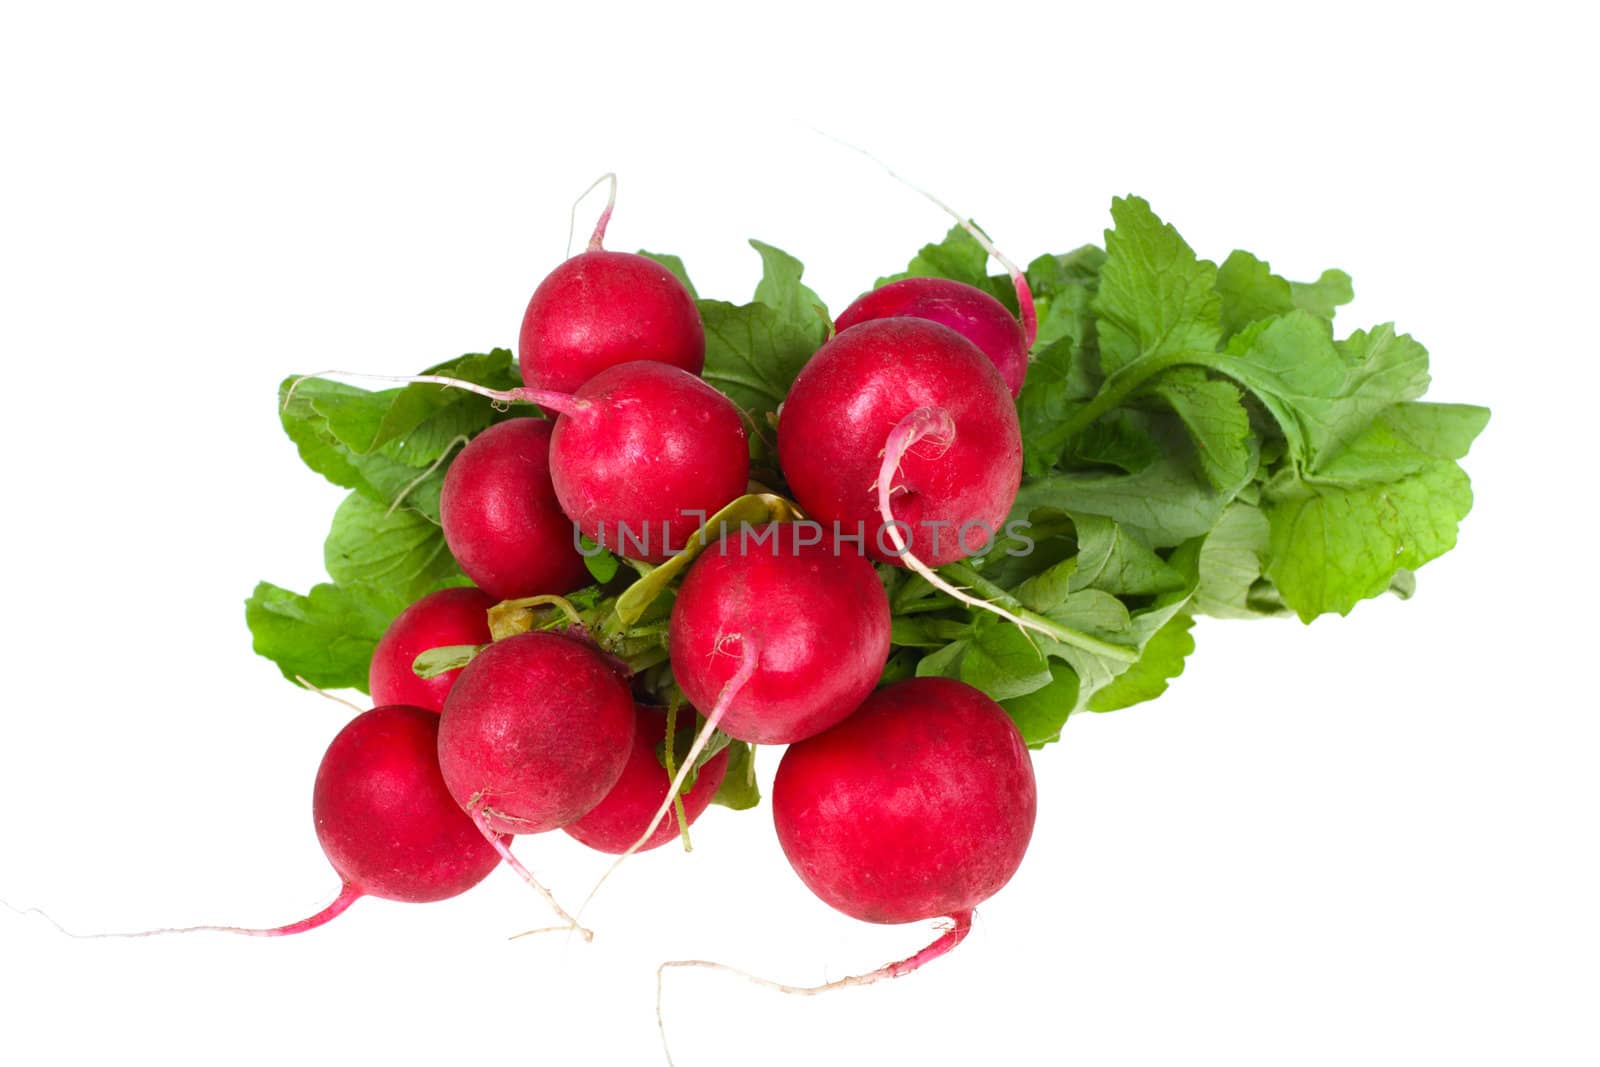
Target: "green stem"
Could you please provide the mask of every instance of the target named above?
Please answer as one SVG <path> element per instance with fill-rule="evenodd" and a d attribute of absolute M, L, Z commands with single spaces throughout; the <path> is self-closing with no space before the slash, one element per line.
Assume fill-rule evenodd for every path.
<path fill-rule="evenodd" d="M 504 608 L 533 608 L 543 606 L 553 606 L 559 608 L 571 625 L 583 626 L 583 619 L 570 601 L 563 597 L 555 595 L 539 595 L 502 602 L 500 606 Z"/>
<path fill-rule="evenodd" d="M 976 570 L 964 563 L 952 563 L 940 568 L 940 573 L 953 583 L 965 585 L 1008 610 L 1047 631 L 1060 642 L 1109 659 L 1124 663 L 1134 663 L 1138 658 L 1137 651 L 1126 646 L 1109 642 L 1064 625 L 1048 617 L 1028 610 L 1006 590 L 982 577 Z"/>
<path fill-rule="evenodd" d="M 922 624 L 926 632 L 933 638 L 947 642 L 956 640 L 970 633 L 971 625 L 970 621 L 962 621 L 942 619 L 934 619 Z"/>
<path fill-rule="evenodd" d="M 892 614 L 897 617 L 948 610 L 953 606 L 949 598 L 944 596 L 916 600 L 911 603 L 893 608 Z"/>
<path fill-rule="evenodd" d="M 996 601 L 1011 610 L 1023 609 L 1022 603 L 1001 587 L 985 578 L 969 564 L 958 562 L 945 565 L 939 571 L 953 581 L 966 585 L 986 597 Z"/>
<path fill-rule="evenodd" d="M 558 626 L 585 627 L 586 621 L 570 601 L 561 596 L 544 595 L 502 601 L 489 609 L 487 619 L 492 637 L 497 640 L 535 630 L 550 630 Z M 559 613 L 547 613 L 541 619 L 535 609 L 548 606 L 558 608 Z"/>
<path fill-rule="evenodd" d="M 668 698 L 664 753 L 665 765 L 669 788 L 676 779 L 675 752 L 677 713 L 681 702 L 676 693 Z M 680 828 L 683 847 L 686 852 L 692 851 L 689 827 L 685 814 L 681 792 L 674 797 L 674 811 Z"/>
<path fill-rule="evenodd" d="M 905 578 L 895 590 L 891 600 L 891 614 L 904 614 L 913 609 L 913 605 L 926 600 L 935 589 L 924 579 L 914 573 L 906 572 Z"/>
<path fill-rule="evenodd" d="M 655 623 L 636 625 L 627 629 L 626 634 L 630 638 L 667 635 L 670 631 L 670 623 L 668 619 Z"/>
<path fill-rule="evenodd" d="M 637 675 L 661 663 L 667 662 L 669 655 L 666 647 L 658 645 L 649 648 L 634 655 L 622 656 L 631 673 Z"/>
<path fill-rule="evenodd" d="M 1080 434 L 1101 417 L 1120 406 L 1150 378 L 1174 366 L 1199 361 L 1194 354 L 1178 351 L 1137 361 L 1114 372 L 1103 382 L 1100 390 L 1092 400 L 1067 419 L 1037 438 L 1037 450 L 1050 454 Z"/>

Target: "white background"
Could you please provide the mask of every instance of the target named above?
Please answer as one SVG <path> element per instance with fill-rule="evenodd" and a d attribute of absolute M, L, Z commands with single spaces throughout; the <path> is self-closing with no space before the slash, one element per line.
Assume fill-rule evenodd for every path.
<path fill-rule="evenodd" d="M 275 5 L 7 5 L 0 26 L 0 351 L 8 380 L 0 427 L 6 477 L 0 821 L 0 897 L 84 932 L 215 921 L 269 926 L 315 911 L 337 888 L 309 826 L 310 778 L 345 710 L 291 687 L 250 651 L 241 602 L 258 577 L 303 590 L 321 575 L 321 536 L 341 492 L 302 469 L 273 412 L 280 377 L 330 366 L 395 373 L 513 340 L 527 296 L 563 253 L 569 202 L 603 170 L 623 175 L 611 246 L 679 252 L 704 294 L 745 299 L 758 274 L 751 235 L 791 250 L 835 309 L 948 225 L 933 207 L 810 127 L 862 144 L 976 218 L 1018 260 L 1099 239 L 1111 195 L 1138 191 L 1211 259 L 1244 246 L 1295 278 L 1340 265 L 1357 281 L 1344 329 L 1394 319 L 1433 351 L 1436 400 L 1490 403 L 1495 419 L 1467 463 L 1479 498 L 1455 553 L 1423 569 L 1414 602 L 1384 600 L 1314 625 L 1202 621 L 1188 670 L 1159 703 L 1069 724 L 1064 741 L 1037 756 L 1042 811 L 1028 861 L 957 954 L 899 982 L 798 1001 L 703 971 L 672 976 L 665 1011 L 679 1064 L 925 1063 L 1222 1064 L 1594 1063 L 1600 1055 L 1594 603 L 1595 190 L 1592 38 L 1557 4 L 1436 7 L 1048 5 L 1048 14 L 992 4 L 829 7 L 559 5 L 566 13 Z M 593 946 L 504 937 L 547 920 L 539 901 L 504 871 L 462 899 L 421 907 L 366 900 L 329 928 L 279 942 L 206 935 L 137 941 L 70 941 L 39 919 L 0 910 L 0 1056 L 12 1063 L 659 1063 L 652 994 L 657 961 L 697 955 L 803 983 L 903 957 L 930 937 L 928 927 L 874 928 L 828 911 L 787 870 L 765 809 L 705 816 L 692 856 L 664 849 L 626 866 L 585 916 L 600 933 Z M 569 902 L 580 897 L 603 863 L 556 833 L 519 848 Z"/>

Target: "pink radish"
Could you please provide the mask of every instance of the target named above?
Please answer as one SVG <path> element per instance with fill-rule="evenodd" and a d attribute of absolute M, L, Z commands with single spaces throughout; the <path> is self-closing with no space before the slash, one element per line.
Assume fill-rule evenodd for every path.
<path fill-rule="evenodd" d="M 734 405 L 716 389 L 684 370 L 661 363 L 630 362 L 602 371 L 570 398 L 536 399 L 560 410 L 551 443 L 551 464 L 555 490 L 563 510 L 591 540 L 629 558 L 660 563 L 682 548 L 707 517 L 746 492 L 750 457 L 745 427 Z"/>
<path fill-rule="evenodd" d="M 534 403 L 559 413 L 550 441 L 549 468 L 558 503 L 585 536 L 627 558 L 658 564 L 682 549 L 706 518 L 746 491 L 749 466 L 747 434 L 738 410 L 726 396 L 687 371 L 660 362 L 634 361 L 605 369 L 572 394 L 527 388 L 500 391 L 446 376 L 424 375 L 400 377 L 360 375 L 364 377 L 461 388 L 503 403 Z"/>
<path fill-rule="evenodd" d="M 829 730 L 789 747 L 779 765 L 772 796 L 775 826 L 786 857 L 808 887 L 830 906 L 862 921 L 891 924 L 943 918 L 946 925 L 937 938 L 915 954 L 872 971 L 813 986 L 787 985 L 709 960 L 673 960 L 657 970 L 657 1020 L 665 1047 L 665 1024 L 660 1001 L 667 969 L 704 968 L 731 973 L 781 993 L 810 995 L 902 976 L 953 950 L 970 932 L 974 908 L 1000 890 L 1019 868 L 1036 822 L 1037 796 L 1031 760 L 1019 731 L 1003 710 L 979 690 L 955 680 L 920 677 L 878 689 L 852 716 Z"/>
<path fill-rule="evenodd" d="M 460 670 L 449 671 L 431 678 L 420 678 L 412 668 L 417 655 L 435 647 L 488 644 L 492 640 L 486 614 L 497 601 L 477 588 L 463 587 L 438 590 L 417 600 L 396 618 L 375 647 L 369 673 L 369 691 L 375 705 L 404 704 L 439 712 Z"/>
<path fill-rule="evenodd" d="M 1037 814 L 1032 762 L 1018 729 L 1000 706 L 974 687 L 950 679 L 918 677 L 876 691 L 856 713 L 832 729 L 787 749 L 773 786 L 773 811 L 780 844 L 799 877 L 827 904 L 855 918 L 874 923 L 904 923 L 946 916 L 956 923 L 948 949 L 964 936 L 973 909 L 1004 886 L 1021 864 Z"/>
<path fill-rule="evenodd" d="M 426 709 L 394 705 L 375 708 L 357 715 L 333 739 L 322 758 L 313 787 L 312 812 L 319 844 L 344 884 L 334 902 L 310 917 L 275 928 L 248 928 L 214 925 L 80 936 L 121 938 L 210 931 L 269 937 L 301 933 L 327 924 L 364 895 L 417 904 L 458 896 L 483 880 L 502 858 L 445 788 L 436 753 L 440 716 Z"/>
<path fill-rule="evenodd" d="M 946 325 L 976 345 L 998 369 L 1013 398 L 1020 393 L 1026 376 L 1031 339 L 1025 329 L 996 298 L 978 288 L 953 280 L 930 277 L 912 277 L 893 282 L 863 295 L 837 316 L 836 327 L 841 333 L 862 322 L 894 317 L 920 318 Z"/>
<path fill-rule="evenodd" d="M 611 196 L 585 251 L 563 262 L 540 283 L 527 306 L 520 333 L 519 363 L 524 383 L 534 389 L 573 393 L 601 371 L 624 362 L 643 360 L 662 362 L 698 375 L 703 367 L 705 351 L 704 330 L 692 295 L 670 271 L 646 256 L 602 250 L 601 244 L 615 202 L 615 178 L 611 175 Z"/>
<path fill-rule="evenodd" d="M 353 719 L 330 744 L 318 772 L 313 794 L 313 813 L 320 845 L 346 884 L 345 891 L 417 903 L 456 896 L 480 882 L 500 859 L 447 791 L 436 756 L 440 717 L 427 709 L 390 705 L 376 708 Z"/>
<path fill-rule="evenodd" d="M 635 728 L 635 707 L 627 685 L 593 646 L 563 634 L 532 632 L 501 639 L 479 653 L 463 670 L 444 705 L 439 732 L 439 759 L 445 782 L 456 801 L 487 831 L 515 834 L 536 833 L 568 825 L 595 807 L 618 781 L 627 762 Z"/>
<path fill-rule="evenodd" d="M 514 418 L 491 426 L 471 441 L 451 463 L 443 483 L 440 502 L 441 521 L 447 545 L 464 572 L 494 601 L 537 595 L 567 593 L 591 581 L 576 545 L 571 522 L 561 511 L 550 476 L 551 422 L 536 418 Z M 454 641 L 441 644 L 479 643 L 471 641 Z"/>
<path fill-rule="evenodd" d="M 519 360 L 523 381 L 531 388 L 572 392 L 606 368 L 634 360 L 659 361 L 698 375 L 704 365 L 705 337 L 694 300 L 678 279 L 664 267 L 645 256 L 594 249 L 580 254 L 559 265 L 537 288 L 527 308 L 520 333 Z"/>
<path fill-rule="evenodd" d="M 731 696 L 717 725 L 730 736 L 757 744 L 786 744 L 804 739 L 837 723 L 857 707 L 878 682 L 890 650 L 890 612 L 888 598 L 872 566 L 849 545 L 837 546 L 815 526 L 789 523 L 764 526 L 706 549 L 691 567 L 671 611 L 670 648 L 675 678 L 693 706 L 711 709 L 740 666 L 744 646 L 754 646 L 759 662 L 746 684 Z"/>
<path fill-rule="evenodd" d="M 813 523 L 777 523 L 742 531 L 707 548 L 691 568 L 673 608 L 669 626 L 670 654 L 676 680 L 694 705 L 705 710 L 705 722 L 649 824 L 593 887 L 585 904 L 624 860 L 653 840 L 692 765 L 719 727 L 738 739 L 761 743 L 786 743 L 816 734 L 849 715 L 879 680 L 889 653 L 890 611 L 887 596 L 873 568 L 857 552 L 844 551 Z"/>
<path fill-rule="evenodd" d="M 595 850 L 614 854 L 624 852 L 643 835 L 660 803 L 668 797 L 669 777 L 657 756 L 657 747 L 665 738 L 666 718 L 660 709 L 641 707 L 637 709 L 633 747 L 621 777 L 599 804 L 578 820 L 563 827 L 566 833 Z M 725 775 L 728 759 L 724 750 L 701 766 L 692 788 L 682 795 L 684 816 L 691 825 L 709 805 Z M 675 813 L 669 810 L 667 817 L 649 833 L 639 851 L 653 849 L 679 836 L 680 830 Z"/>
<path fill-rule="evenodd" d="M 979 551 L 1004 523 L 1021 481 L 1022 447 L 1015 405 L 998 371 L 976 346 L 946 326 L 917 318 L 888 318 L 861 323 L 826 342 L 799 373 L 781 411 L 777 438 L 780 463 L 797 500 L 812 518 L 850 533 L 865 530 L 866 551 L 878 560 L 940 566 Z"/>

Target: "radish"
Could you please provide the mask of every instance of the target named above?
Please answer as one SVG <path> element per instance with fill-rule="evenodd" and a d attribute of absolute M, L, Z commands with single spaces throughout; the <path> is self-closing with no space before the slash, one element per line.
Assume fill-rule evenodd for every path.
<path fill-rule="evenodd" d="M 1030 757 L 1019 730 L 1001 707 L 976 688 L 951 679 L 919 678 L 898 682 L 874 693 L 852 716 L 825 732 L 788 748 L 773 784 L 773 815 L 781 847 L 801 879 L 822 901 L 852 917 L 875 923 L 902 923 L 947 916 L 955 925 L 935 946 L 946 952 L 966 936 L 973 909 L 1004 886 L 1018 869 L 1032 834 L 1036 811 L 1036 788 Z M 908 961 L 893 973 L 904 973 L 934 956 Z"/>
<path fill-rule="evenodd" d="M 365 895 L 411 903 L 438 901 L 459 895 L 481 882 L 500 861 L 500 855 L 451 796 L 441 775 L 436 752 L 440 716 L 426 709 L 391 704 L 363 712 L 347 723 L 328 746 L 317 772 L 312 797 L 313 820 L 321 848 L 343 883 L 340 893 L 326 908 L 304 919 L 271 929 L 212 925 L 88 935 L 73 934 L 48 920 L 73 937 L 118 938 L 201 932 L 226 932 L 266 938 L 297 934 L 325 925 Z"/>
<path fill-rule="evenodd" d="M 636 360 L 659 361 L 698 375 L 704 365 L 705 333 L 692 295 L 669 270 L 645 256 L 604 250 L 601 243 L 616 199 L 615 175 L 607 175 L 611 182 L 611 196 L 585 251 L 564 261 L 539 284 L 527 307 L 520 332 L 519 365 L 524 383 L 531 389 L 574 392 L 601 371 L 618 364 Z"/>
<path fill-rule="evenodd" d="M 789 747 L 780 763 L 771 795 L 780 847 L 807 886 L 831 907 L 863 921 L 891 924 L 943 918 L 945 927 L 935 940 L 911 956 L 868 972 L 813 986 L 789 985 L 708 960 L 672 960 L 658 966 L 656 1012 L 664 1049 L 667 1037 L 661 1001 L 667 969 L 704 968 L 735 974 L 761 986 L 788 994 L 811 995 L 906 975 L 957 947 L 970 931 L 974 908 L 1000 890 L 1019 868 L 1033 830 L 1038 803 L 1031 759 L 1017 727 L 1000 706 L 974 687 L 946 678 L 915 678 L 880 688 L 852 715 L 829 730 Z"/>
<path fill-rule="evenodd" d="M 327 924 L 365 895 L 406 902 L 428 902 L 454 897 L 474 886 L 502 861 L 545 897 L 564 923 L 532 932 L 571 930 L 592 941 L 592 932 L 576 923 L 510 851 L 505 834 L 490 829 L 479 814 L 464 812 L 444 780 L 438 756 L 443 716 L 425 708 L 389 704 L 360 713 L 337 735 L 324 754 L 313 790 L 313 817 L 320 845 L 344 884 L 335 900 L 316 914 L 283 926 L 263 929 L 213 925 L 88 935 L 71 934 L 46 916 L 59 929 L 73 937 L 118 938 L 215 931 L 269 937 L 300 933 Z"/>
<path fill-rule="evenodd" d="M 591 540 L 630 559 L 659 564 L 680 550 L 710 515 L 746 492 L 750 457 L 746 429 L 737 409 L 727 397 L 691 373 L 661 362 L 635 361 L 605 369 L 572 394 L 528 388 L 497 390 L 446 376 L 349 375 L 383 380 L 438 384 L 474 392 L 501 403 L 534 403 L 559 413 L 549 443 L 549 470 L 559 506 Z M 452 465 L 452 472 L 471 448 L 470 444 Z"/>
<path fill-rule="evenodd" d="M 462 449 L 447 470 L 441 492 L 440 515 L 446 543 L 462 570 L 494 601 L 540 594 L 567 593 L 591 581 L 577 548 L 570 520 L 561 512 L 551 480 L 550 463 L 551 422 L 536 418 L 515 418 L 488 427 Z M 465 640 L 437 642 L 441 644 L 480 643 Z"/>
<path fill-rule="evenodd" d="M 369 691 L 375 705 L 404 704 L 439 712 L 460 670 L 453 670 L 424 680 L 412 668 L 417 655 L 435 647 L 488 644 L 492 640 L 486 613 L 497 601 L 477 588 L 463 587 L 439 590 L 422 597 L 403 611 L 391 624 L 375 647 L 369 672 Z"/>
<path fill-rule="evenodd" d="M 524 382 L 531 388 L 572 392 L 604 369 L 630 360 L 648 360 L 673 365 L 697 376 L 704 366 L 705 344 L 703 328 L 692 296 L 669 270 L 645 256 L 593 248 L 561 263 L 537 288 L 528 305 L 520 332 L 519 365 Z"/>
<path fill-rule="evenodd" d="M 479 653 L 462 671 L 443 707 L 438 742 L 440 766 L 450 793 L 486 833 L 535 833 L 566 826 L 594 808 L 617 783 L 629 758 L 635 726 L 635 707 L 627 685 L 593 646 L 560 633 L 530 632 L 501 639 Z"/>
<path fill-rule="evenodd" d="M 814 522 L 742 527 L 737 544 L 727 537 L 703 553 L 691 568 L 674 604 L 669 624 L 669 650 L 675 678 L 694 706 L 705 710 L 706 720 L 650 821 L 589 892 L 585 905 L 622 862 L 641 848 L 651 847 L 687 774 L 718 728 L 739 739 L 760 744 L 786 744 L 817 734 L 848 716 L 876 685 L 889 655 L 891 615 L 887 595 L 872 566 L 858 552 L 842 551 L 843 542 L 830 543 Z"/>
<path fill-rule="evenodd" d="M 551 466 L 555 492 L 563 510 L 589 539 L 629 558 L 659 564 L 683 547 L 709 516 L 747 491 L 750 452 L 744 424 L 731 400 L 689 372 L 661 363 L 639 361 L 622 364 L 601 372 L 570 397 L 528 397 L 560 411 L 551 441 Z"/>
<path fill-rule="evenodd" d="M 1006 519 L 1021 481 L 1022 445 L 1015 405 L 999 372 L 975 345 L 946 326 L 913 317 L 865 321 L 825 343 L 799 373 L 779 415 L 778 444 L 780 463 L 797 500 L 811 517 L 851 534 L 864 530 L 866 553 L 882 561 L 940 566 L 981 550 Z"/>
<path fill-rule="evenodd" d="M 842 543 L 829 543 L 814 522 L 742 527 L 737 543 L 726 537 L 696 560 L 675 601 L 669 623 L 669 648 L 675 679 L 695 706 L 707 710 L 705 722 L 649 823 L 592 888 L 585 904 L 629 855 L 651 844 L 694 763 L 718 728 L 741 740 L 764 744 L 787 743 L 817 734 L 848 716 L 876 685 L 889 655 L 891 615 L 887 596 L 872 566 L 857 552 L 840 551 Z"/>
<path fill-rule="evenodd" d="M 593 849 L 612 854 L 624 852 L 644 834 L 658 805 L 669 796 L 669 778 L 655 751 L 666 735 L 666 720 L 660 709 L 638 707 L 633 746 L 621 777 L 595 808 L 581 818 L 563 827 L 566 833 Z M 724 777 L 729 759 L 725 750 L 701 765 L 693 787 L 682 795 L 684 817 L 690 825 L 706 810 Z M 639 851 L 653 849 L 675 838 L 681 831 L 675 814 L 669 810 L 668 816 L 648 834 Z"/>
<path fill-rule="evenodd" d="M 480 882 L 498 863 L 499 855 L 450 796 L 436 759 L 440 716 L 422 707 L 386 706 L 358 715 L 334 738 L 321 762 L 313 793 L 314 819 L 320 845 L 346 884 L 341 898 L 367 895 L 412 902 L 441 900 L 460 894 Z"/>
<path fill-rule="evenodd" d="M 1007 517 L 1020 486 L 1022 463 L 1021 433 L 1015 405 L 996 367 L 969 341 L 944 325 L 923 319 L 899 317 L 862 322 L 825 343 L 799 373 L 779 414 L 778 458 L 796 499 L 813 518 L 832 524 L 836 536 L 863 536 L 865 552 L 877 559 L 906 566 L 951 598 L 1047 636 L 1061 638 L 1061 629 L 1042 617 L 1017 613 L 966 592 L 943 579 L 933 568 L 985 551 Z"/>
<path fill-rule="evenodd" d="M 812 523 L 779 523 L 757 528 L 706 550 L 692 566 L 672 607 L 669 641 L 675 678 L 693 706 L 710 710 L 739 667 L 744 645 L 752 645 L 759 663 L 747 682 L 731 695 L 716 726 L 734 738 L 758 744 L 788 744 L 816 734 L 843 719 L 873 691 L 890 650 L 890 606 L 883 587 L 871 565 L 858 553 L 829 543 Z"/>
<path fill-rule="evenodd" d="M 1032 339 L 1022 324 L 993 296 L 969 284 L 937 277 L 912 277 L 893 282 L 862 295 L 836 318 L 836 330 L 843 332 L 862 322 L 900 316 L 924 319 L 948 326 L 976 345 L 998 369 L 1013 398 L 1019 394 L 1024 383 Z"/>

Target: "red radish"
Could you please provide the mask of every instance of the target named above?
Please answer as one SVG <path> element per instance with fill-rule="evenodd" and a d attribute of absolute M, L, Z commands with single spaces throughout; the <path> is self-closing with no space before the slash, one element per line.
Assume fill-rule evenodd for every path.
<path fill-rule="evenodd" d="M 571 522 L 561 511 L 550 476 L 551 422 L 536 418 L 515 418 L 491 426 L 471 441 L 451 463 L 443 483 L 440 502 L 441 522 L 448 547 L 466 575 L 495 601 L 543 594 L 571 592 L 591 581 L 577 548 Z M 471 640 L 443 644 L 479 643 Z"/>
<path fill-rule="evenodd" d="M 661 363 L 630 362 L 602 371 L 563 403 L 559 398 L 533 398 L 542 405 L 551 400 L 560 412 L 551 442 L 551 467 L 556 495 L 564 511 L 590 539 L 626 557 L 658 564 L 683 548 L 707 517 L 747 491 L 749 452 L 745 427 L 734 404 L 714 388 L 684 370 Z"/>
<path fill-rule="evenodd" d="M 633 747 L 620 779 L 595 808 L 578 820 L 564 827 L 565 832 L 584 844 L 599 851 L 614 854 L 624 852 L 644 834 L 657 807 L 668 797 L 669 778 L 655 751 L 665 737 L 666 721 L 660 709 L 641 707 L 637 709 Z M 694 786 L 682 796 L 684 816 L 691 825 L 706 809 L 724 778 L 729 756 L 723 750 L 700 767 Z M 639 851 L 654 849 L 680 835 L 676 814 L 672 811 L 649 835 Z"/>
<path fill-rule="evenodd" d="M 313 787 L 312 810 L 318 841 L 343 884 L 339 895 L 326 908 L 302 920 L 274 928 L 247 928 L 213 925 L 82 936 L 99 937 L 141 937 L 162 934 L 216 931 L 268 938 L 300 933 L 325 925 L 364 895 L 418 904 L 457 896 L 481 882 L 502 858 L 446 790 L 436 755 L 440 716 L 426 709 L 394 705 L 374 708 L 355 717 L 333 739 L 322 758 Z"/>
<path fill-rule="evenodd" d="M 873 923 L 904 923 L 945 916 L 956 922 L 954 944 L 963 936 L 973 909 L 1004 886 L 1019 867 L 1031 836 L 1036 812 L 1036 788 L 1031 761 L 1020 732 L 1002 708 L 982 692 L 960 681 L 919 677 L 882 688 L 840 725 L 786 750 L 773 786 L 773 812 L 780 845 L 799 876 L 825 903 L 853 917 Z"/>
<path fill-rule="evenodd" d="M 890 610 L 887 596 L 872 566 L 849 545 L 839 546 L 811 524 L 779 523 L 761 527 L 706 549 L 690 569 L 671 611 L 670 650 L 675 678 L 692 704 L 699 708 L 711 708 L 739 668 L 744 644 L 752 644 L 760 660 L 747 682 L 731 696 L 719 725 L 731 737 L 758 744 L 787 744 L 804 739 L 839 722 L 862 702 L 877 684 L 890 650 Z"/>
<path fill-rule="evenodd" d="M 911 556 L 933 568 L 977 552 L 1003 526 L 1021 481 L 1022 448 L 1016 407 L 997 369 L 975 345 L 944 325 L 916 318 L 890 318 L 861 323 L 826 342 L 798 374 L 780 414 L 778 445 L 780 463 L 797 500 L 812 518 L 852 533 L 864 529 L 867 553 L 878 560 L 911 563 Z M 894 525 L 880 514 L 879 488 L 890 496 Z M 897 534 L 907 551 L 897 553 Z"/>
<path fill-rule="evenodd" d="M 705 723 L 647 826 L 594 886 L 584 904 L 625 859 L 653 841 L 693 763 L 719 728 L 744 741 L 783 744 L 816 734 L 849 715 L 880 678 L 889 650 L 890 610 L 886 594 L 871 565 L 858 553 L 844 552 L 815 523 L 773 523 L 723 539 L 694 563 L 674 605 L 669 626 L 670 655 L 675 677 L 694 705 L 707 710 Z"/>
<path fill-rule="evenodd" d="M 460 670 L 449 671 L 431 678 L 420 678 L 412 668 L 417 655 L 435 647 L 488 644 L 492 640 L 486 613 L 497 601 L 477 588 L 463 587 L 438 590 L 417 600 L 396 618 L 375 647 L 369 672 L 369 691 L 375 705 L 404 704 L 439 712 Z"/>
<path fill-rule="evenodd" d="M 862 295 L 836 318 L 836 329 L 841 332 L 863 322 L 893 317 L 911 317 L 937 322 L 949 327 L 976 345 L 998 369 L 1014 399 L 1021 391 L 1027 370 L 1030 341 L 1023 327 L 997 299 L 976 287 L 952 280 L 930 277 L 912 277 L 893 282 Z"/>
<path fill-rule="evenodd" d="M 346 885 L 346 891 L 410 902 L 441 900 L 460 894 L 480 882 L 499 862 L 499 856 L 447 791 L 436 756 L 440 717 L 427 709 L 387 705 L 364 713 L 350 722 L 330 744 L 318 772 L 313 794 L 313 811 L 319 843 Z"/>
<path fill-rule="evenodd" d="M 698 375 L 704 365 L 705 335 L 693 297 L 669 270 L 645 256 L 593 249 L 566 260 L 541 282 L 527 306 L 520 333 L 519 366 L 527 387 L 571 393 L 606 368 L 634 360 L 659 361 Z"/>
<path fill-rule="evenodd" d="M 586 536 L 625 557 L 659 564 L 682 548 L 707 517 L 746 491 L 749 465 L 747 434 L 737 409 L 727 397 L 689 372 L 660 362 L 633 361 L 605 369 L 572 394 L 528 388 L 497 390 L 447 376 L 423 375 L 400 377 L 361 375 L 385 380 L 440 384 L 470 391 L 504 403 L 534 403 L 560 413 L 550 439 L 549 468 L 558 504 Z M 476 440 L 452 464 L 453 472 Z"/>
<path fill-rule="evenodd" d="M 501 639 L 479 653 L 463 670 L 447 699 L 441 716 L 438 752 L 445 783 L 458 803 L 487 831 L 516 834 L 541 832 L 568 825 L 595 807 L 616 784 L 628 760 L 635 727 L 635 706 L 627 686 L 593 646 L 565 635 L 536 631 Z"/>
<path fill-rule="evenodd" d="M 571 393 L 608 367 L 635 360 L 659 361 L 698 375 L 704 365 L 705 333 L 692 295 L 669 270 L 645 256 L 602 250 L 602 240 L 616 200 L 615 175 L 606 176 L 611 182 L 610 198 L 597 224 L 586 251 L 563 262 L 540 283 L 527 306 L 520 333 L 519 364 L 523 380 L 528 388 Z"/>
<path fill-rule="evenodd" d="M 814 994 L 906 975 L 955 948 L 970 933 L 973 909 L 1005 885 L 1020 865 L 1033 829 L 1038 801 L 1031 760 L 1019 731 L 1001 707 L 974 687 L 949 679 L 919 677 L 879 689 L 854 714 L 828 731 L 789 747 L 779 766 L 771 798 L 781 847 L 800 877 L 824 902 L 853 917 L 875 923 L 902 923 L 942 917 L 948 923 L 938 938 L 915 954 L 872 971 L 813 986 L 788 985 L 704 959 L 665 962 L 657 970 L 657 1022 L 666 1043 L 661 1001 L 665 971 L 678 968 L 706 968 L 736 974 L 762 986 L 789 994 Z"/>

